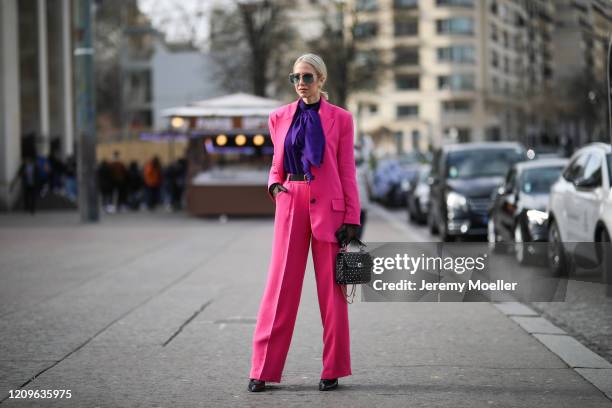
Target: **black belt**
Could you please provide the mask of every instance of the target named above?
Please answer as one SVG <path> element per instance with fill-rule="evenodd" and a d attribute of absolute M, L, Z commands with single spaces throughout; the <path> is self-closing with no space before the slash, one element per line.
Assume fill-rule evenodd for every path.
<path fill-rule="evenodd" d="M 307 181 L 306 174 L 291 174 L 291 172 L 288 176 L 289 181 Z"/>

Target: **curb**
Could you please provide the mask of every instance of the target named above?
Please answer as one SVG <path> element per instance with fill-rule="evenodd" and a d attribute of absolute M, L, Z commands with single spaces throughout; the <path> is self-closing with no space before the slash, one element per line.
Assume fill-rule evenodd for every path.
<path fill-rule="evenodd" d="M 519 302 L 499 302 L 491 304 L 497 309 L 520 326 L 524 330 L 535 338 L 568 365 L 573 370 L 603 393 L 608 399 L 612 400 L 612 364 L 580 343 L 574 338 L 529 307 Z"/>

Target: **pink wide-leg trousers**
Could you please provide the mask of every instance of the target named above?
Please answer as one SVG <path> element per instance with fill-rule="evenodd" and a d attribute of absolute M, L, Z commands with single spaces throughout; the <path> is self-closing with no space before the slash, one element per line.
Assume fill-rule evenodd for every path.
<path fill-rule="evenodd" d="M 250 378 L 271 382 L 280 382 L 295 325 L 302 289 L 310 243 L 312 237 L 312 249 L 320 313 L 323 326 L 323 368 L 320 379 L 330 379 L 351 375 L 348 306 L 345 299 L 345 287 L 336 283 L 334 277 L 335 257 L 339 249 L 338 242 L 319 242 L 312 234 L 309 215 L 310 185 L 305 181 L 286 181 L 282 184 L 288 191 L 279 193 L 276 197 L 276 207 L 274 227 L 273 250 L 268 273 L 266 285 L 259 309 L 253 339 L 253 348 Z"/>

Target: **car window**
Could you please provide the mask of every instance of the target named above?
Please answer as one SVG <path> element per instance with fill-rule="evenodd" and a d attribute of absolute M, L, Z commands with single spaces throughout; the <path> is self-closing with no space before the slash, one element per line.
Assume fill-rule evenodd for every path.
<path fill-rule="evenodd" d="M 530 169 L 523 172 L 520 183 L 521 187 L 521 191 L 527 194 L 541 194 L 548 193 L 552 185 L 559 177 L 563 168 L 564 167 L 545 167 L 534 169 Z"/>
<path fill-rule="evenodd" d="M 588 160 L 585 166 L 584 172 L 581 178 L 586 179 L 596 178 L 600 185 L 602 182 L 601 172 L 602 168 L 602 157 L 599 155 L 594 153 L 590 155 Z"/>
<path fill-rule="evenodd" d="M 588 179 L 598 176 L 601 181 L 601 167 L 602 163 L 601 159 L 602 159 L 600 155 L 594 153 L 590 155 L 585 167 L 584 168 L 584 173 L 581 178 Z"/>
<path fill-rule="evenodd" d="M 570 182 L 574 182 L 576 180 L 582 177 L 584 170 L 589 154 L 587 153 L 583 153 L 574 158 L 569 164 L 563 174 L 564 179 Z"/>
<path fill-rule="evenodd" d="M 519 149 L 481 149 L 461 151 L 449 152 L 447 159 L 447 168 L 446 175 L 452 179 L 457 179 L 481 177 L 500 177 L 505 175 L 510 167 L 515 163 L 525 159 L 524 153 Z"/>

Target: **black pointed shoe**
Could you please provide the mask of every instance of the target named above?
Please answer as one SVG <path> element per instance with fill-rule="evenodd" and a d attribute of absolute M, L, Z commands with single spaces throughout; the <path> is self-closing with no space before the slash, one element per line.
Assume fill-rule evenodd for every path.
<path fill-rule="evenodd" d="M 253 392 L 260 392 L 265 390 L 265 381 L 263 381 L 255 379 L 250 379 L 248 386 L 248 391 Z"/>
<path fill-rule="evenodd" d="M 331 390 L 337 388 L 338 384 L 338 380 L 337 378 L 335 379 L 321 379 L 319 383 L 319 390 L 322 391 L 326 391 Z"/>

